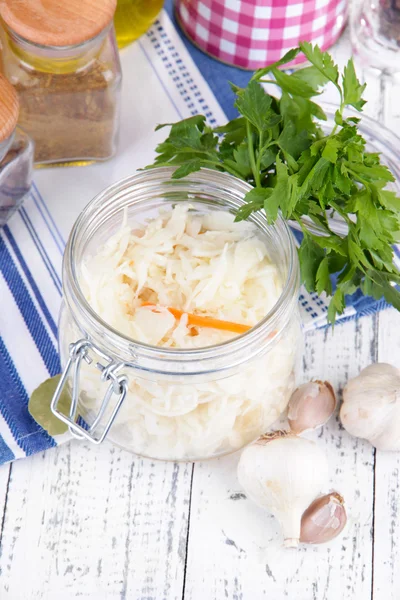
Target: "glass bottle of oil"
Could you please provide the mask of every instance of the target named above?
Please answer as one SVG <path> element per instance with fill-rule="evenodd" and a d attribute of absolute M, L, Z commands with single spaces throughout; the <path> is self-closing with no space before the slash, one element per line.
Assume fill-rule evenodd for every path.
<path fill-rule="evenodd" d="M 119 49 L 124 47 L 138 38 L 146 31 L 155 20 L 163 5 L 163 0 L 118 0 L 114 20 L 117 41 Z"/>

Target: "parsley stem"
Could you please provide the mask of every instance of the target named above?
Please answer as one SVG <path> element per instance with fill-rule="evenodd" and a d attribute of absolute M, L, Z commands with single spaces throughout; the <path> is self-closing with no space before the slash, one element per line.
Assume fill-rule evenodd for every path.
<path fill-rule="evenodd" d="M 257 168 L 254 151 L 250 122 L 246 119 L 247 138 L 250 162 L 252 170 L 255 183 L 257 187 L 261 187 L 260 176 L 259 170 Z"/>
<path fill-rule="evenodd" d="M 238 171 L 222 162 L 203 159 L 201 159 L 201 163 L 205 165 L 209 165 L 215 168 L 219 168 L 242 180 L 244 179 L 243 175 Z M 154 167 L 163 167 L 168 166 L 166 167 L 176 166 L 177 169 L 180 165 L 171 163 L 170 162 L 167 161 L 163 162 L 158 162 L 151 166 Z M 180 163 L 184 165 L 184 162 Z"/>
<path fill-rule="evenodd" d="M 226 163 L 223 164 L 217 161 L 216 162 L 209 160 L 202 160 L 202 162 L 206 164 L 213 165 L 214 167 L 218 167 L 228 172 L 232 175 L 240 179 L 243 179 L 243 177 L 240 173 L 240 172 L 235 170 L 235 169 L 225 164 Z"/>
<path fill-rule="evenodd" d="M 346 165 L 348 173 L 350 173 L 352 174 L 354 179 L 359 183 L 363 184 L 365 188 L 369 189 L 369 182 L 368 182 L 364 179 L 357 173 L 351 169 L 347 167 L 347 163 Z"/>
<path fill-rule="evenodd" d="M 295 215 L 293 215 L 294 219 L 296 220 L 300 227 L 304 235 L 306 236 L 310 233 L 309 232 L 301 220 L 299 216 Z"/>
<path fill-rule="evenodd" d="M 261 162 L 263 151 L 263 133 L 264 132 L 260 131 L 259 138 L 259 149 L 256 164 L 256 169 L 259 176 L 261 169 Z"/>
<path fill-rule="evenodd" d="M 341 209 L 341 208 L 337 203 L 332 200 L 331 199 L 330 205 L 331 203 L 332 208 L 342 217 L 349 226 L 350 228 L 353 224 L 353 223 L 345 211 L 346 210 Z"/>
<path fill-rule="evenodd" d="M 280 87 L 277 81 L 276 80 L 268 79 L 260 79 L 259 82 L 261 83 L 274 84 Z"/>
<path fill-rule="evenodd" d="M 340 105 L 339 112 L 342 118 L 343 118 L 343 113 L 345 106 L 344 102 L 342 100 L 342 93 L 339 87 L 339 91 L 341 96 L 341 101 Z M 338 126 L 338 125 L 336 122 L 335 125 L 330 135 L 332 136 L 336 133 Z"/>

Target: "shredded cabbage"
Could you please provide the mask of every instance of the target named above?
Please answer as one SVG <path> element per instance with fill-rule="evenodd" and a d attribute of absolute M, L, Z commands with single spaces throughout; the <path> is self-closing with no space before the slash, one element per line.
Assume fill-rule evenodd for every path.
<path fill-rule="evenodd" d="M 225 342 L 238 334 L 207 327 L 195 327 L 189 324 L 187 313 L 177 320 L 166 307 L 251 326 L 262 319 L 276 303 L 282 291 L 282 282 L 278 268 L 271 260 L 265 243 L 259 236 L 254 224 L 247 222 L 235 223 L 232 215 L 224 211 L 215 211 L 204 214 L 194 211 L 189 203 L 179 203 L 171 210 L 162 212 L 144 225 L 132 227 L 126 224 L 82 265 L 80 281 L 87 301 L 103 320 L 135 341 L 167 348 L 198 348 Z M 168 378 L 128 373 L 129 391 L 110 435 L 115 442 L 140 454 L 163 459 L 203 458 L 238 449 L 266 430 L 285 408 L 293 388 L 293 369 L 298 333 L 297 323 L 291 322 L 269 352 L 250 360 L 228 375 L 205 376 L 204 381 L 192 383 L 191 376 Z M 104 393 L 98 370 L 85 363 L 82 367 L 82 375 L 85 379 L 83 405 L 90 411 L 97 409 Z"/>
<path fill-rule="evenodd" d="M 258 236 L 254 225 L 248 222 L 234 223 L 233 215 L 227 212 L 215 212 L 204 215 L 193 213 L 189 204 L 184 203 L 150 221 L 145 228 L 132 228 L 126 225 L 105 244 L 98 253 L 83 265 L 81 283 L 87 299 L 94 310 L 109 324 L 133 339 L 150 345 L 185 348 L 202 347 L 222 343 L 236 334 L 208 328 L 199 328 L 193 331 L 184 315 L 178 323 L 166 307 L 171 307 L 197 314 L 253 326 L 265 316 L 279 298 L 282 286 L 278 270 L 268 256 L 266 245 Z M 143 302 L 151 302 L 159 308 L 156 313 L 151 306 L 142 306 Z"/>

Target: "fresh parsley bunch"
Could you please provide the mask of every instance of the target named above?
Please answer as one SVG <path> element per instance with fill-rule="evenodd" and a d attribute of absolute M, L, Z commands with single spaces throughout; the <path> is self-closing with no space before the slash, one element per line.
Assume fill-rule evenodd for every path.
<path fill-rule="evenodd" d="M 298 221 L 304 235 L 299 251 L 302 279 L 308 291 L 320 294 L 324 291 L 331 297 L 328 314 L 331 323 L 345 308 L 345 296 L 359 289 L 377 299 L 383 297 L 400 311 L 400 292 L 392 285 L 400 283 L 400 274 L 393 262 L 393 244 L 400 240 L 400 199 L 385 187 L 394 179 L 386 166 L 380 164 L 379 154 L 366 152 L 366 142 L 357 130 L 358 118 L 344 119 L 343 110 L 349 105 L 360 111 L 365 103 L 361 96 L 366 86 L 358 83 L 352 59 L 348 62 L 341 76 L 330 55 L 305 41 L 297 48 L 290 51 L 278 62 L 255 73 L 245 89 L 232 86 L 237 96 L 235 105 L 241 116 L 218 128 L 208 128 L 204 115 L 198 115 L 172 124 L 168 138 L 156 148 L 158 155 L 153 166 L 178 165 L 173 178 L 181 178 L 204 167 L 228 172 L 250 183 L 254 188 L 245 196 L 246 204 L 238 211 L 236 220 L 246 219 L 253 211 L 264 210 L 269 222 L 274 223 L 279 211 L 285 219 Z M 318 122 L 327 118 L 320 106 L 310 99 L 320 94 L 319 88 L 330 82 L 338 89 L 340 104 L 335 116 L 335 126 L 329 135 L 324 135 Z M 301 50 L 311 65 L 288 75 L 277 68 L 292 61 Z M 344 238 L 331 231 L 329 218 L 336 212 L 347 224 L 348 232 Z M 281 88 L 280 100 L 267 93 L 261 83 L 271 83 Z M 321 235 L 315 235 L 304 224 L 305 215 L 321 230 Z M 336 290 L 332 290 L 331 275 L 336 275 Z M 266 78 L 270 73 L 274 79 Z"/>

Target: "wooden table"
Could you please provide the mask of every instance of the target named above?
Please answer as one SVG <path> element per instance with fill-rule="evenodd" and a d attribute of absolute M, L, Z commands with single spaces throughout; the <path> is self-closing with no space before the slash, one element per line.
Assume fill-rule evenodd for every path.
<path fill-rule="evenodd" d="M 332 487 L 342 493 L 347 503 L 349 523 L 344 535 L 330 545 L 283 551 L 276 521 L 246 499 L 236 478 L 237 456 L 196 464 L 172 464 L 141 459 L 106 443 L 98 448 L 75 441 L 44 453 L 0 468 L 0 600 L 70 600 L 74 598 L 97 600 L 224 600 L 284 600 L 359 600 L 398 600 L 400 596 L 399 544 L 400 525 L 398 521 L 400 455 L 377 452 L 366 442 L 350 437 L 334 418 L 330 423 L 314 436 L 326 450 L 330 462 Z M 392 309 L 338 326 L 334 330 L 319 330 L 308 334 L 299 380 L 315 377 L 330 380 L 339 392 L 348 379 L 356 375 L 360 369 L 377 360 L 400 365 L 400 316 Z M 366 111 L 399 132 L 399 96 L 395 96 L 388 81 L 370 78 Z M 342 63 L 350 51 L 345 37 L 335 51 Z"/>

